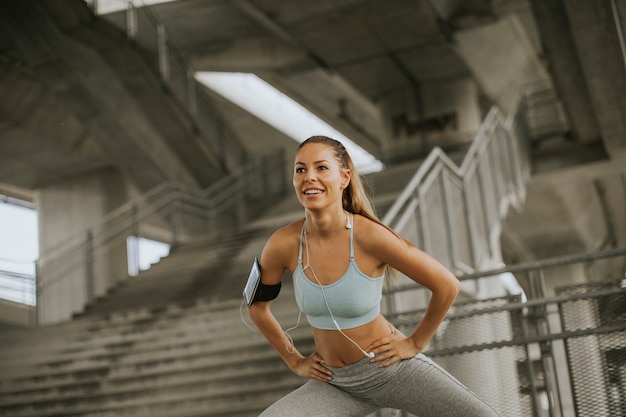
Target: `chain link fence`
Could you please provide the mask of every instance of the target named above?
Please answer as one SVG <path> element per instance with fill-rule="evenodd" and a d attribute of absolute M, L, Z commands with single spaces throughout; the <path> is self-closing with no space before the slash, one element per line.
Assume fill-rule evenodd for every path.
<path fill-rule="evenodd" d="M 615 417 L 626 416 L 626 277 L 625 248 L 590 255 L 547 261 L 475 274 L 466 278 L 479 286 L 495 286 L 503 273 L 512 273 L 525 289 L 525 293 L 495 297 L 482 300 L 460 300 L 454 304 L 447 317 L 425 352 L 438 363 L 505 417 L 581 417 L 598 416 Z M 405 334 L 411 335 L 426 310 L 386 313 L 393 323 Z M 618 272 L 603 267 L 603 275 L 588 267 L 591 262 L 601 262 L 597 258 L 610 258 Z M 395 410 L 384 410 L 377 413 L 378 417 L 409 416 Z M 396 292 L 412 291 L 413 297 L 421 290 L 425 299 L 429 297 L 426 290 L 405 287 Z M 556 277 L 573 284 L 559 286 Z"/>

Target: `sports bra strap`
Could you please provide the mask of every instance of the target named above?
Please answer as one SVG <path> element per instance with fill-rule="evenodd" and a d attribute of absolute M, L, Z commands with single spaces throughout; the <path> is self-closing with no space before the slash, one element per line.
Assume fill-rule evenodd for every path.
<path fill-rule="evenodd" d="M 305 232 L 306 220 L 306 218 L 303 223 L 303 224 L 300 236 L 299 252 L 298 257 L 298 264 L 302 265 L 302 255 L 303 237 Z"/>
<path fill-rule="evenodd" d="M 350 230 L 350 260 L 353 261 L 354 259 L 354 249 L 353 240 L 354 220 L 354 216 L 351 212 L 351 220 L 350 224 L 351 226 L 349 230 Z"/>

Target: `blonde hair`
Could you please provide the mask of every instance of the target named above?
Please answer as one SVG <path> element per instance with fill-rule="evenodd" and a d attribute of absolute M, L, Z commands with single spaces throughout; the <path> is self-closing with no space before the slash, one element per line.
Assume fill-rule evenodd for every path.
<path fill-rule="evenodd" d="M 392 229 L 381 221 L 376 214 L 373 206 L 364 188 L 362 179 L 356 170 L 353 162 L 349 154 L 344 146 L 340 141 L 324 136 L 311 136 L 299 145 L 298 151 L 308 144 L 313 143 L 323 144 L 333 148 L 337 160 L 341 168 L 351 171 L 351 178 L 350 182 L 343 192 L 342 199 L 343 208 L 347 211 L 354 214 L 358 214 L 371 220 L 389 230 L 400 239 L 405 242 L 407 241 Z M 397 270 L 387 265 L 386 270 L 388 274 L 396 276 Z"/>

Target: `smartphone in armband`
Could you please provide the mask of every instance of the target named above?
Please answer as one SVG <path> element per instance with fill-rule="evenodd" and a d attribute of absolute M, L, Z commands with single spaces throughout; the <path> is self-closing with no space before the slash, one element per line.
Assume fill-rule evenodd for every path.
<path fill-rule="evenodd" d="M 266 285 L 261 282 L 261 268 L 257 258 L 255 257 L 251 270 L 244 288 L 243 293 L 247 306 L 249 307 L 256 301 L 270 301 L 276 298 L 280 292 L 281 282 L 273 285 Z"/>
<path fill-rule="evenodd" d="M 261 278 L 261 272 L 259 263 L 257 258 L 255 257 L 252 267 L 243 292 L 247 306 L 249 307 L 253 304 L 256 292 L 257 292 Z"/>

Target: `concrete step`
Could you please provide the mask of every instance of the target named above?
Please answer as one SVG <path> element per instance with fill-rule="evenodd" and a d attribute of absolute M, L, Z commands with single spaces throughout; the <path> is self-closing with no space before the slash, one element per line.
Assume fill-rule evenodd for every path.
<path fill-rule="evenodd" d="M 245 403 L 245 409 L 259 409 L 258 395 L 275 398 L 277 390 L 292 391 L 305 381 L 290 373 L 270 373 L 266 372 L 264 376 L 251 379 L 244 378 L 229 385 L 219 380 L 208 382 L 191 381 L 175 386 L 162 386 L 135 392 L 129 391 L 104 395 L 81 396 L 78 400 L 64 399 L 32 402 L 10 405 L 0 405 L 0 416 L 23 417 L 40 417 L 54 415 L 74 416 L 85 415 L 152 415 L 158 410 L 169 409 L 177 409 L 182 406 L 199 403 L 205 406 L 205 415 L 213 415 L 214 410 L 229 411 L 240 409 L 241 403 Z M 169 415 L 179 415 L 175 412 Z M 261 409 L 267 405 L 263 404 Z"/>
<path fill-rule="evenodd" d="M 228 334 L 205 333 L 189 334 L 180 333 L 175 341 L 153 339 L 140 341 L 136 343 L 130 342 L 120 343 L 99 349 L 91 349 L 87 351 L 74 352 L 68 351 L 54 355 L 43 356 L 34 363 L 30 362 L 23 363 L 17 358 L 13 361 L 13 366 L 2 369 L 4 379 L 11 379 L 12 383 L 40 378 L 48 378 L 88 372 L 94 370 L 98 372 L 112 363 L 116 365 L 134 367 L 147 363 L 177 360 L 181 358 L 191 358 L 228 351 L 234 346 L 238 349 L 257 349 L 265 346 L 265 339 L 253 333 L 243 334 L 238 330 L 236 333 Z M 305 324 L 301 329 L 290 332 L 291 336 L 301 341 L 311 337 Z M 4 384 L 0 382 L 0 393 L 4 390 Z"/>
<path fill-rule="evenodd" d="M 173 301 L 184 302 L 201 297 L 205 298 L 211 296 L 215 299 L 239 297 L 247 276 L 253 257 L 260 255 L 260 249 L 271 232 L 257 229 L 245 231 L 237 235 L 218 240 L 214 238 L 198 240 L 189 244 L 182 244 L 174 249 L 170 255 L 147 271 L 143 272 L 137 277 L 126 280 L 85 310 L 80 316 L 99 314 L 127 309 L 131 306 L 156 306 Z M 237 262 L 237 256 L 248 252 L 252 252 L 245 261 Z"/>
<path fill-rule="evenodd" d="M 18 369 L 23 372 L 26 366 L 48 366 L 52 368 L 60 368 L 65 363 L 83 359 L 113 358 L 117 355 L 123 355 L 132 348 L 135 352 L 145 348 L 150 350 L 163 346 L 197 343 L 204 343 L 218 333 L 222 339 L 244 337 L 254 333 L 242 322 L 241 314 L 250 325 L 244 305 L 243 309 L 215 312 L 194 311 L 190 310 L 176 312 L 176 316 L 170 317 L 163 315 L 158 317 L 142 316 L 134 316 L 132 321 L 113 324 L 95 324 L 80 331 L 65 330 L 66 334 L 56 333 L 64 340 L 53 348 L 49 346 L 35 345 L 28 349 L 24 349 L 21 342 L 15 345 L 15 348 L 5 347 L 0 351 L 0 369 L 7 373 L 12 369 Z M 285 326 L 292 326 L 296 322 L 297 312 L 287 301 L 283 306 L 278 305 L 273 311 L 278 320 Z M 301 325 L 307 322 L 303 319 Z"/>
<path fill-rule="evenodd" d="M 150 356 L 141 357 L 139 353 L 129 358 L 122 357 L 117 363 L 114 359 L 106 361 L 88 363 L 85 361 L 74 366 L 70 369 L 58 370 L 35 370 L 32 374 L 14 378 L 3 374 L 3 382 L 0 386 L 0 397 L 12 396 L 21 392 L 35 392 L 61 388 L 65 391 L 71 388 L 82 390 L 84 384 L 106 381 L 133 381 L 147 376 L 154 377 L 166 375 L 181 376 L 197 369 L 210 369 L 214 377 L 224 369 L 234 366 L 245 367 L 260 361 L 281 361 L 271 347 L 260 337 L 250 337 L 237 345 L 237 340 L 231 340 L 229 347 L 215 347 L 208 343 L 202 344 L 196 343 L 192 348 L 176 347 L 149 352 Z M 297 347 L 303 354 L 314 350 L 312 338 L 304 329 L 291 334 Z"/>
<path fill-rule="evenodd" d="M 202 352 L 191 355 L 172 356 L 151 361 L 128 365 L 118 364 L 108 369 L 107 374 L 82 372 L 79 378 L 69 378 L 77 374 L 68 374 L 63 378 L 59 376 L 51 377 L 46 380 L 42 376 L 28 380 L 16 380 L 0 392 L 0 405 L 16 405 L 30 403 L 69 400 L 77 400 L 95 395 L 100 396 L 147 390 L 155 387 L 170 386 L 174 387 L 193 382 L 212 383 L 216 381 L 220 383 L 236 385 L 243 380 L 253 378 L 271 372 L 291 373 L 271 347 L 258 349 L 258 345 L 241 346 L 241 352 L 228 349 L 217 352 Z M 301 341 L 298 345 L 299 349 L 313 350 L 312 341 Z"/>
<path fill-rule="evenodd" d="M 140 331 L 140 322 L 150 317 L 148 309 L 97 318 L 89 317 L 56 329 L 55 338 L 62 338 L 76 332 L 66 343 L 74 348 L 59 352 L 50 352 L 50 357 L 56 361 L 47 365 L 33 366 L 27 371 L 21 366 L 19 376 L 2 370 L 0 380 L 0 416 L 46 416 L 59 415 L 92 416 L 238 415 L 256 415 L 269 404 L 304 382 L 290 371 L 262 336 L 245 328 L 239 316 L 239 305 L 232 300 L 217 306 L 201 303 L 186 309 L 170 306 L 159 311 L 151 325 Z M 308 326 L 303 322 L 298 330 L 291 332 L 297 346 L 303 353 L 314 349 Z M 295 320 L 291 303 L 276 304 L 275 315 Z M 6 358 L 6 346 L 0 349 Z M 77 348 L 78 341 L 87 345 Z"/>

